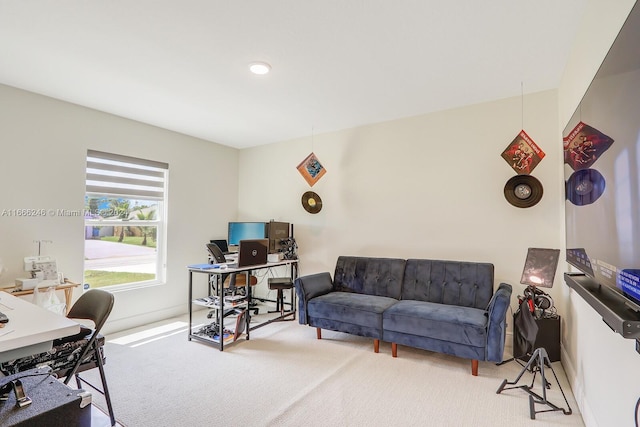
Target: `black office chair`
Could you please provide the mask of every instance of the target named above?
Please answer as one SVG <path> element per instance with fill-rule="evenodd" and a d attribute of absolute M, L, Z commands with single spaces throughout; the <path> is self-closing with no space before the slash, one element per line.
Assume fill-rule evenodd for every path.
<path fill-rule="evenodd" d="M 13 374 L 42 366 L 49 366 L 58 378 L 65 378 L 64 384 L 68 384 L 71 378 L 75 377 L 78 388 L 82 388 L 81 383 L 86 384 L 105 396 L 106 401 L 112 426 L 116 424 L 103 366 L 105 362 L 104 349 L 104 338 L 100 332 L 112 310 L 114 303 L 114 296 L 110 293 L 97 289 L 92 289 L 82 295 L 72 307 L 66 317 L 73 319 L 88 319 L 94 323 L 94 329 L 81 326 L 81 333 L 55 340 L 51 351 L 6 362 L 0 364 L 0 371 L 7 375 Z M 80 377 L 79 373 L 98 367 L 102 384 L 102 390 Z"/>

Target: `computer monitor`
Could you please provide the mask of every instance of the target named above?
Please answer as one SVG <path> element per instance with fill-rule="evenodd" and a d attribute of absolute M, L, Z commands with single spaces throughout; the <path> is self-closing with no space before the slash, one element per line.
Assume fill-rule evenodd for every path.
<path fill-rule="evenodd" d="M 221 250 L 223 254 L 228 254 L 229 252 L 227 241 L 226 239 L 212 239 L 211 241 L 210 239 L 210 243 L 217 245 L 220 250 Z"/>
<path fill-rule="evenodd" d="M 228 245 L 233 246 L 238 246 L 240 241 L 240 240 L 257 239 L 262 239 L 267 238 L 267 223 L 263 222 L 228 222 Z"/>

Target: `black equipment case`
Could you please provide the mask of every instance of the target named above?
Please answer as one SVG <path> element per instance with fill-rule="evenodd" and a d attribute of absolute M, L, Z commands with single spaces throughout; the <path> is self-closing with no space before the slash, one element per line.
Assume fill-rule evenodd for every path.
<path fill-rule="evenodd" d="M 40 368 L 26 371 L 5 377 L 0 377 L 0 426 L 10 426 L 33 427 L 39 426 L 56 427 L 67 427 L 72 426 L 91 427 L 91 394 L 83 390 L 72 389 L 50 374 L 50 368 Z"/>

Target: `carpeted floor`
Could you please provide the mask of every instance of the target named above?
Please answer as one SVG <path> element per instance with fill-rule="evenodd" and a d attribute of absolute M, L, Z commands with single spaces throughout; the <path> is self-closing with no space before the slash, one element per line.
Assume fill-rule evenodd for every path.
<path fill-rule="evenodd" d="M 274 323 L 251 332 L 251 341 L 239 341 L 221 352 L 205 344 L 187 340 L 187 317 L 181 317 L 108 336 L 106 345 L 107 363 L 105 367 L 117 420 L 126 427 L 159 426 L 366 426 L 584 426 L 560 362 L 553 364 L 573 412 L 571 416 L 556 411 L 537 414 L 535 421 L 530 419 L 528 393 L 519 389 L 495 393 L 504 379 L 514 380 L 523 368 L 515 361 L 500 366 L 480 361 L 479 377 L 472 377 L 469 360 L 398 346 L 398 358 L 391 358 L 390 343 L 381 343 L 379 355 L 373 352 L 372 340 L 330 331 L 323 331 L 323 340 L 316 340 L 315 329 L 291 321 Z M 548 400 L 558 406 L 567 408 L 551 371 L 546 369 L 547 379 L 553 384 L 547 392 Z M 525 373 L 519 385 L 531 383 L 531 373 Z M 102 397 L 94 393 L 94 403 L 104 408 Z M 84 375 L 98 382 L 97 369 Z M 535 391 L 542 393 L 540 382 L 536 381 Z M 545 405 L 537 405 L 536 410 L 551 409 Z"/>

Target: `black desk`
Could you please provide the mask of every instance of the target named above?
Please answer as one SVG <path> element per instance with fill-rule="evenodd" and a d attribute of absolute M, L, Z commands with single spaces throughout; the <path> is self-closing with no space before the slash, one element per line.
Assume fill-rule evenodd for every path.
<path fill-rule="evenodd" d="M 216 311 L 218 317 L 213 321 L 218 323 L 220 331 L 224 331 L 225 310 L 232 307 L 246 310 L 244 329 L 244 336 L 246 340 L 250 340 L 250 331 L 277 321 L 286 320 L 295 320 L 296 308 L 295 293 L 292 288 L 291 305 L 291 310 L 252 327 L 250 327 L 251 315 L 250 305 L 252 300 L 250 277 L 254 271 L 282 266 L 290 267 L 290 276 L 293 282 L 297 277 L 297 271 L 298 260 L 285 260 L 281 261 L 239 268 L 209 268 L 187 267 L 189 272 L 189 296 L 188 304 L 189 316 L 188 341 L 194 339 L 218 347 L 222 352 L 225 345 L 234 342 L 239 338 L 238 334 L 234 334 L 226 339 L 223 334 L 217 339 L 212 337 L 195 333 L 193 329 L 192 320 L 193 305 L 200 305 Z M 224 280 L 231 274 L 245 274 L 246 300 L 239 304 L 231 306 L 227 301 L 225 309 L 224 286 Z M 209 296 L 219 296 L 218 302 L 213 305 L 206 304 L 193 299 L 193 273 L 204 274 L 208 275 Z M 242 325 L 236 325 L 237 329 Z"/>

